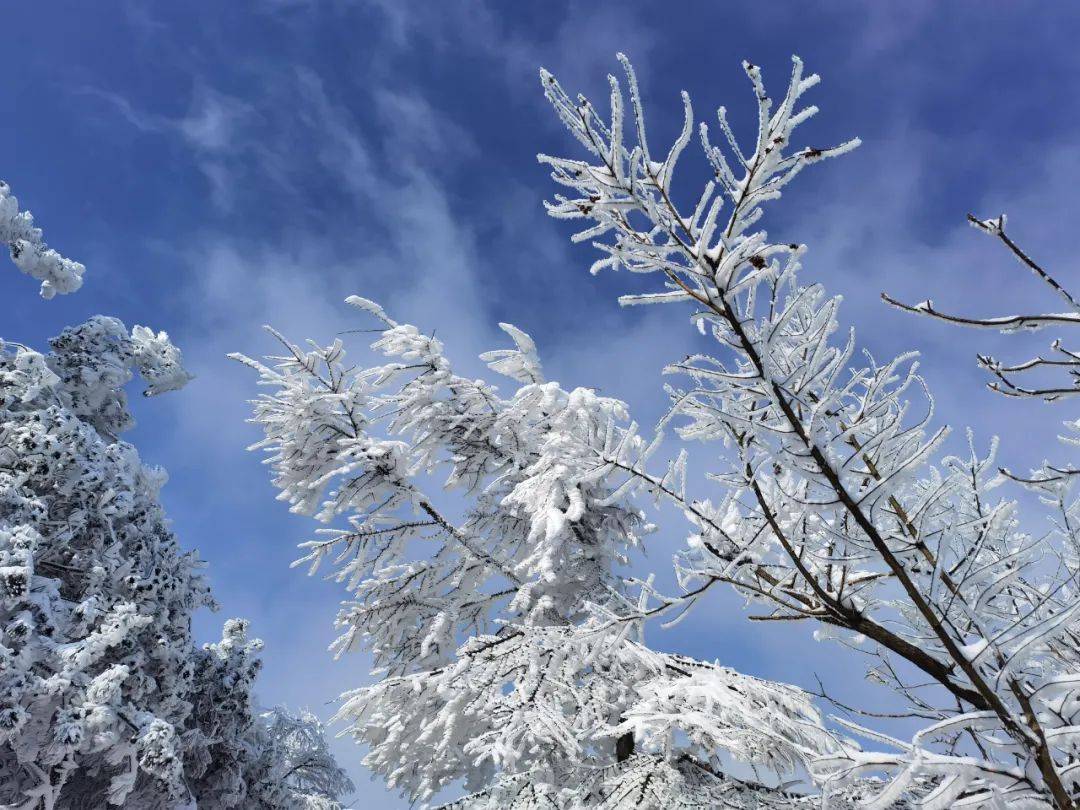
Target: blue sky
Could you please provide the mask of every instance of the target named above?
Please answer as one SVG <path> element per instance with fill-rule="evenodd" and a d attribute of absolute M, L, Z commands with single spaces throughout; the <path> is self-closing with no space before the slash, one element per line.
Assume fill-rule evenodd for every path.
<path fill-rule="evenodd" d="M 1049 340 L 962 333 L 888 310 L 877 300 L 880 291 L 989 314 L 1056 303 L 989 241 L 964 225 L 963 214 L 1009 212 L 1014 235 L 1067 280 L 1072 267 L 1080 202 L 1078 6 L 1032 2 L 512 3 L 313 0 L 212 3 L 68 2 L 8 6 L 0 62 L 0 174 L 38 218 L 51 245 L 87 265 L 86 285 L 75 295 L 42 302 L 31 279 L 0 271 L 0 335 L 34 345 L 99 311 L 170 332 L 198 378 L 184 391 L 136 404 L 139 426 L 129 434 L 144 456 L 172 473 L 164 497 L 181 539 L 207 559 L 222 613 L 200 617 L 199 633 L 209 641 L 226 616 L 246 615 L 267 644 L 261 698 L 319 711 L 340 691 L 366 682 L 363 656 L 332 663 L 325 651 L 341 589 L 287 567 L 313 527 L 277 502 L 258 457 L 243 450 L 257 435 L 244 421 L 254 381 L 224 354 L 270 349 L 260 324 L 271 323 L 295 338 L 326 338 L 365 325 L 340 301 L 352 292 L 383 301 L 393 316 L 437 331 L 464 370 L 480 374 L 479 352 L 505 344 L 496 321 L 508 320 L 534 334 L 550 377 L 624 398 L 646 425 L 661 412 L 660 367 L 692 343 L 692 330 L 674 311 L 620 311 L 613 299 L 631 282 L 623 275 L 588 276 L 591 249 L 569 245 L 565 226 L 545 218 L 540 203 L 553 189 L 534 154 L 572 149 L 542 96 L 535 73 L 544 64 L 568 86 L 602 101 L 616 50 L 629 53 L 642 79 L 655 143 L 670 140 L 680 123 L 677 90 L 689 90 L 701 115 L 725 103 L 743 134 L 753 125 L 752 97 L 738 63 L 745 57 L 764 66 L 768 83 L 783 84 L 794 52 L 825 79 L 812 98 L 824 110 L 805 135 L 819 147 L 858 134 L 865 144 L 852 155 L 804 173 L 771 216 L 770 230 L 809 245 L 805 274 L 846 299 L 842 314 L 876 355 L 918 348 L 943 423 L 1004 435 L 1002 460 L 1023 469 L 1050 454 L 1064 410 L 1003 401 L 986 392 L 972 359 L 978 349 L 1014 358 Z M 654 631 L 652 643 L 812 687 L 814 673 L 868 700 L 876 694 L 857 678 L 863 662 L 798 628 L 749 627 L 738 600 L 720 594 L 674 631 Z M 405 806 L 362 773 L 357 749 L 342 740 L 337 749 L 358 780 L 360 807 Z M 650 564 L 662 570 L 683 529 L 676 521 L 655 542 Z"/>

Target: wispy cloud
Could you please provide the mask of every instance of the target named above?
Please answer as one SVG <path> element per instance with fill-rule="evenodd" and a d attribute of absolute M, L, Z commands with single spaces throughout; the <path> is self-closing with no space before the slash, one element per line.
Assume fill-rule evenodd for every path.
<path fill-rule="evenodd" d="M 216 91 L 201 82 L 195 88 L 188 113 L 173 124 L 185 140 L 196 152 L 217 153 L 237 150 L 240 146 L 246 120 L 254 113 L 251 106 L 237 99 Z"/>
<path fill-rule="evenodd" d="M 191 160 L 206 179 L 213 203 L 219 211 L 231 210 L 235 197 L 233 187 L 236 179 L 230 170 L 226 156 L 244 151 L 244 144 L 250 142 L 252 107 L 240 100 L 219 92 L 200 82 L 195 85 L 188 111 L 181 117 L 171 117 L 141 109 L 119 93 L 95 87 L 83 87 L 81 93 L 99 99 L 119 114 L 124 121 L 140 133 L 178 138 L 191 151 Z"/>

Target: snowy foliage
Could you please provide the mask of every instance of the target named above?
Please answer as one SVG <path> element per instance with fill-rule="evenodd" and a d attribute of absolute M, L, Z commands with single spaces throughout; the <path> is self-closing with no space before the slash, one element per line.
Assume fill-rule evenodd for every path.
<path fill-rule="evenodd" d="M 119 804 L 134 794 L 177 799 L 186 795 L 178 734 L 190 711 L 185 700 L 192 680 L 190 617 L 192 610 L 211 603 L 197 556 L 182 552 L 169 530 L 157 499 L 166 474 L 143 465 L 133 447 L 112 437 L 131 423 L 121 386 L 129 378 L 133 354 L 130 338 L 116 319 L 96 318 L 57 337 L 49 356 L 18 346 L 8 346 L 0 358 L 0 424 L 5 452 L 0 471 L 0 554 L 4 559 L 4 597 L 0 617 L 3 629 L 3 730 L 4 801 L 15 806 L 63 806 L 65 788 L 72 796 L 98 796 Z"/>
<path fill-rule="evenodd" d="M 202 807 L 235 807 L 256 810 L 295 808 L 299 810 L 339 810 L 338 797 L 354 788 L 329 752 L 318 718 L 306 713 L 296 717 L 280 708 L 258 714 L 251 695 L 261 664 L 258 655 L 262 643 L 246 639 L 247 622 L 232 619 L 224 625 L 222 641 L 206 646 L 195 655 L 196 682 L 190 696 L 198 727 L 189 734 L 188 780 Z"/>
<path fill-rule="evenodd" d="M 53 338 L 49 354 L 0 340 L 0 806 L 22 810 L 123 806 L 147 809 L 185 806 L 283 808 L 330 807 L 347 782 L 326 755 L 316 722 L 308 719 L 261 721 L 253 711 L 251 687 L 259 667 L 255 644 L 244 641 L 244 623 L 227 622 L 223 642 L 199 651 L 192 642 L 191 621 L 195 609 L 213 604 L 197 554 L 181 550 L 157 498 L 167 476 L 163 470 L 144 465 L 134 447 L 117 437 L 133 424 L 124 389 L 137 369 L 152 394 L 178 388 L 190 378 L 167 335 L 136 326 L 130 335 L 119 320 L 98 316 Z M 305 770 L 314 767 L 321 775 L 309 780 Z"/>
<path fill-rule="evenodd" d="M 56 295 L 74 292 L 80 288 L 85 267 L 81 264 L 63 257 L 44 243 L 41 230 L 34 226 L 34 220 L 29 211 L 20 211 L 17 198 L 13 195 L 8 184 L 0 180 L 0 241 L 8 245 L 12 260 L 21 272 L 41 281 L 40 295 L 49 300 Z"/>
<path fill-rule="evenodd" d="M 342 344 L 298 346 L 272 331 L 285 351 L 262 362 L 238 355 L 270 390 L 254 403 L 275 485 L 293 510 L 328 524 L 304 550 L 311 572 L 326 564 L 353 595 L 338 616 L 337 654 L 364 648 L 375 656 L 377 683 L 345 694 L 337 716 L 368 750 L 365 764 L 410 798 L 427 802 L 460 784 L 473 793 L 456 804 L 463 807 L 711 807 L 720 793 L 735 801 L 767 790 L 724 778 L 719 772 L 721 754 L 778 772 L 804 770 L 815 757 L 838 750 L 806 694 L 710 664 L 652 651 L 641 643 L 640 603 L 619 571 L 651 528 L 625 476 L 651 452 L 621 403 L 583 388 L 568 391 L 544 379 L 533 343 L 522 331 L 504 324 L 516 348 L 485 353 L 482 358 L 517 384 L 507 396 L 488 383 L 456 375 L 440 341 L 394 319 L 370 300 L 353 297 L 348 301 L 383 322 L 374 346 L 389 362 L 360 369 L 347 362 Z M 464 504 L 451 515 L 427 489 L 438 475 Z M 770 802 L 798 801 L 773 790 Z"/>
<path fill-rule="evenodd" d="M 258 759 L 247 768 L 251 775 L 248 808 L 296 808 L 300 810 L 340 810 L 339 796 L 353 791 L 354 787 L 329 750 L 321 721 L 307 711 L 296 716 L 279 707 L 261 714 L 256 728 L 255 743 Z"/>
<path fill-rule="evenodd" d="M 889 752 L 867 753 L 847 742 L 811 765 L 826 795 L 864 774 L 885 772 L 893 778 L 863 805 L 887 808 L 903 798 L 924 807 L 1074 807 L 1080 794 L 1080 704 L 1075 701 L 1080 674 L 1075 510 L 1062 509 L 1058 534 L 1035 538 L 1020 532 L 1014 504 L 997 498 L 993 450 L 939 458 L 944 429 L 934 428 L 932 400 L 924 393 L 912 355 L 881 362 L 856 354 L 854 335 L 839 333 L 838 304 L 817 285 L 797 281 L 802 246 L 772 242 L 757 225 L 764 208 L 806 164 L 845 152 L 855 141 L 834 149 L 790 149 L 793 130 L 817 110 L 798 103 L 815 81 L 797 60 L 788 90 L 776 105 L 766 92 L 757 66 L 744 65 L 758 100 L 758 135 L 751 149 L 740 150 L 721 109 L 718 117 L 728 147 L 714 147 L 703 124 L 699 135 L 714 174 L 690 213 L 683 213 L 671 191 L 675 164 L 694 131 L 690 103 L 684 94 L 685 125 L 664 161 L 655 161 L 647 144 L 640 97 L 629 65 L 631 141 L 625 139 L 623 96 L 613 78 L 610 124 L 585 100 L 572 101 L 547 74 L 544 85 L 563 122 L 589 153 L 586 161 L 541 157 L 569 194 L 557 197 L 549 210 L 555 217 L 589 221 L 575 239 L 592 239 L 605 256 L 593 269 L 622 267 L 657 277 L 659 291 L 622 300 L 625 304 L 686 302 L 700 331 L 717 342 L 717 356 L 701 354 L 673 364 L 668 372 L 690 382 L 672 390 L 671 423 L 684 439 L 724 448 L 717 503 L 690 502 L 682 490 L 634 465 L 633 475 L 682 506 L 694 530 L 676 565 L 689 596 L 660 599 L 663 608 L 687 603 L 712 583 L 729 583 L 770 608 L 770 619 L 810 622 L 877 657 L 870 676 L 897 691 L 926 726 L 908 742 L 846 724 Z M 1003 235 L 1003 223 L 981 225 Z"/>

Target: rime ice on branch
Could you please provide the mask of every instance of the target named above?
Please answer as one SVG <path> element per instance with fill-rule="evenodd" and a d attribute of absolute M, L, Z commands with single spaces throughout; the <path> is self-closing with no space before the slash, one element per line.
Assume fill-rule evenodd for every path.
<path fill-rule="evenodd" d="M 34 226 L 33 216 L 27 211 L 20 211 L 17 200 L 7 183 L 0 181 L 0 241 L 8 245 L 12 260 L 22 272 L 41 281 L 40 295 L 49 300 L 56 295 L 74 292 L 80 288 L 85 267 L 79 263 L 63 257 L 44 243 L 41 229 Z"/>
<path fill-rule="evenodd" d="M 1036 539 L 1020 531 L 1014 504 L 995 499 L 994 449 L 951 458 L 938 453 L 946 429 L 933 427 L 932 399 L 916 414 L 911 398 L 924 392 L 912 355 L 881 362 L 856 355 L 854 334 L 838 335 L 838 299 L 827 298 L 819 285 L 798 283 L 800 245 L 773 243 L 757 225 L 764 208 L 806 164 L 847 151 L 855 141 L 834 149 L 791 148 L 792 131 L 817 110 L 797 105 L 817 76 L 804 78 L 798 59 L 787 92 L 776 105 L 766 93 L 758 67 L 745 65 L 758 102 L 758 135 L 750 150 L 740 149 L 720 109 L 726 150 L 713 145 L 703 124 L 700 141 L 714 172 L 693 208 L 684 212 L 671 191 L 675 164 L 694 132 L 690 104 L 684 94 L 685 126 L 666 158 L 658 162 L 648 148 L 638 84 L 624 59 L 630 90 L 629 113 L 614 78 L 610 123 L 585 99 L 574 102 L 547 73 L 543 86 L 560 117 L 588 154 L 587 161 L 540 156 L 569 193 L 548 206 L 553 217 L 590 221 L 574 240 L 591 240 L 605 256 L 592 268 L 621 267 L 658 277 L 659 291 L 622 298 L 624 304 L 688 302 L 696 325 L 717 343 L 717 356 L 697 355 L 671 365 L 669 373 L 690 380 L 687 389 L 673 389 L 670 419 L 684 439 L 724 447 L 718 505 L 688 500 L 683 489 L 636 466 L 630 474 L 682 507 L 693 527 L 689 545 L 676 562 L 687 595 L 660 598 L 659 611 L 687 605 L 714 583 L 728 583 L 771 609 L 766 619 L 811 622 L 874 655 L 871 677 L 896 691 L 927 726 L 907 742 L 843 721 L 848 729 L 892 751 L 868 754 L 848 742 L 811 764 L 827 801 L 864 774 L 887 772 L 892 781 L 869 792 L 864 807 L 885 808 L 905 800 L 929 808 L 1075 808 L 1078 796 L 1080 741 L 1080 646 L 1074 512 L 1064 512 L 1060 533 Z"/>
<path fill-rule="evenodd" d="M 277 489 L 293 509 L 328 523 L 305 557 L 313 569 L 325 563 L 354 596 L 339 615 L 338 653 L 362 647 L 372 651 L 381 681 L 346 695 L 339 715 L 369 751 L 365 763 L 410 797 L 427 801 L 457 783 L 470 791 L 455 807 L 645 807 L 826 805 L 1074 808 L 1080 739 L 1076 559 L 1059 537 L 1033 538 L 1020 531 L 1014 504 L 994 499 L 993 450 L 941 457 L 931 401 L 915 416 L 911 399 L 924 393 L 912 355 L 880 362 L 856 354 L 853 334 L 838 339 L 837 300 L 797 280 L 802 246 L 771 241 L 757 225 L 763 210 L 805 166 L 856 146 L 792 148 L 793 133 L 817 109 L 798 105 L 818 77 L 805 77 L 798 59 L 785 95 L 774 104 L 755 65 L 745 65 L 757 100 L 759 132 L 750 150 L 739 148 L 722 108 L 718 117 L 725 145 L 714 145 L 704 124 L 699 135 L 714 176 L 686 212 L 672 188 L 676 164 L 695 132 L 690 101 L 684 96 L 683 130 L 662 161 L 649 152 L 637 79 L 624 59 L 630 100 L 612 77 L 611 119 L 605 122 L 586 99 L 572 100 L 547 72 L 541 81 L 558 114 L 587 153 L 584 160 L 540 156 L 567 192 L 548 207 L 557 218 L 590 220 L 575 240 L 591 240 L 604 255 L 593 269 L 623 267 L 659 278 L 659 289 L 623 303 L 690 303 L 693 323 L 718 345 L 717 356 L 697 355 L 668 368 L 691 384 L 672 390 L 671 425 L 687 440 L 724 445 L 716 502 L 689 498 L 684 455 L 658 475 L 647 468 L 661 438 L 644 440 L 621 402 L 545 381 L 531 338 L 506 326 L 517 348 L 483 355 L 517 384 L 510 395 L 454 373 L 440 342 L 360 297 L 349 301 L 384 323 L 374 347 L 390 362 L 363 369 L 345 364 L 343 344 L 299 346 L 276 334 L 285 351 L 263 363 L 240 357 L 270 390 L 254 404 Z M 806 693 L 645 647 L 643 620 L 687 608 L 719 582 L 769 606 L 766 619 L 805 622 L 862 647 L 874 658 L 870 677 L 894 689 L 926 727 L 906 742 L 841 719 L 844 729 L 891 750 L 870 754 L 842 735 L 826 733 Z M 675 561 L 684 593 L 668 596 L 619 572 L 650 527 L 645 510 L 656 496 L 672 500 L 692 523 L 689 543 Z M 722 777 L 723 754 L 781 771 L 807 767 L 822 789 L 822 797 L 795 797 Z M 449 515 L 425 488 L 437 473 L 465 504 Z"/>
<path fill-rule="evenodd" d="M 1006 334 L 1055 327 L 1080 326 L 1080 302 L 1051 274 L 1022 249 L 1006 232 L 1007 219 L 1004 213 L 995 219 L 981 220 L 969 214 L 968 221 L 973 227 L 999 241 L 1021 265 L 1049 288 L 1051 292 L 1064 301 L 1068 308 L 1065 312 L 1017 314 L 993 317 L 961 316 L 937 310 L 929 299 L 915 305 L 902 303 L 886 293 L 881 293 L 884 301 L 904 311 L 927 316 L 955 325 L 996 330 Z M 1049 356 L 1038 356 L 1016 364 L 1005 364 L 988 355 L 978 355 L 979 364 L 996 378 L 987 385 L 990 389 L 1002 395 L 1020 398 L 1037 398 L 1052 402 L 1080 394 L 1080 353 L 1065 347 L 1060 339 L 1054 339 Z M 1068 385 L 1034 385 L 1023 380 L 1029 372 L 1066 372 Z"/>

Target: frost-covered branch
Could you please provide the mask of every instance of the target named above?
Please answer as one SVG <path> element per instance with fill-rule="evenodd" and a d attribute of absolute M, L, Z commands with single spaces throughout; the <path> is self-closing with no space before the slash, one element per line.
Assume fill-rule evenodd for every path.
<path fill-rule="evenodd" d="M 33 217 L 29 211 L 20 211 L 18 201 L 7 183 L 0 181 L 0 242 L 7 244 L 12 260 L 19 270 L 41 282 L 40 295 L 47 300 L 57 295 L 74 292 L 81 287 L 85 268 L 82 264 L 66 258 L 47 246 L 43 240 L 41 228 L 35 227 Z"/>
<path fill-rule="evenodd" d="M 684 453 L 659 474 L 649 469 L 663 435 L 644 439 L 621 402 L 547 381 L 531 337 L 504 323 L 514 346 L 481 357 L 515 383 L 511 393 L 455 373 L 440 342 L 360 297 L 348 300 L 384 325 L 372 346 L 388 360 L 366 368 L 347 365 L 342 342 L 303 348 L 279 336 L 286 353 L 260 362 L 239 355 L 269 390 L 253 404 L 279 498 L 326 524 L 302 559 L 314 570 L 325 563 L 353 595 L 339 616 L 338 653 L 361 647 L 374 654 L 377 682 L 345 695 L 338 715 L 367 750 L 366 764 L 411 798 L 429 802 L 453 784 L 466 788 L 458 807 L 661 807 L 804 803 L 805 798 L 722 779 L 721 755 L 782 772 L 808 770 L 831 805 L 1075 808 L 1080 709 L 1073 692 L 1080 670 L 1077 515 L 1061 498 L 1058 532 L 1034 539 L 1020 530 L 1015 504 L 997 498 L 996 446 L 953 456 L 940 453 L 948 429 L 937 425 L 913 354 L 881 362 L 856 351 L 855 335 L 839 333 L 839 300 L 798 281 L 803 246 L 771 240 L 758 225 L 764 209 L 804 167 L 856 147 L 793 147 L 799 126 L 817 112 L 802 99 L 817 82 L 797 58 L 783 98 L 769 98 L 758 66 L 744 64 L 757 102 L 758 133 L 749 149 L 738 144 L 722 107 L 717 117 L 724 144 L 715 145 L 705 124 L 697 129 L 712 176 L 686 205 L 674 172 L 695 131 L 692 106 L 684 93 L 682 129 L 665 157 L 650 152 L 637 78 L 623 56 L 626 87 L 612 76 L 610 118 L 542 72 L 544 92 L 584 153 L 584 159 L 540 155 L 563 190 L 547 208 L 555 218 L 587 220 L 574 241 L 590 241 L 602 254 L 592 271 L 621 268 L 658 278 L 657 290 L 623 297 L 624 305 L 689 303 L 693 323 L 717 348 L 670 365 L 667 372 L 683 381 L 662 424 L 686 440 L 722 448 L 715 500 L 689 498 Z M 768 607 L 761 620 L 816 622 L 819 636 L 864 645 L 873 663 L 869 675 L 908 702 L 902 714 L 928 724 L 907 742 L 845 721 L 826 731 L 806 693 L 647 648 L 641 633 L 646 618 L 688 609 L 719 582 Z M 668 595 L 620 572 L 652 527 L 645 510 L 658 498 L 676 504 L 692 526 L 687 548 L 675 559 L 681 594 Z M 1075 471 L 1064 467 L 1031 481 L 1046 493 L 1065 491 Z M 457 506 L 431 488 L 436 475 L 455 493 Z M 1036 367 L 1070 363 L 1074 354 L 1035 362 Z M 851 733 L 888 752 L 864 752 Z M 1027 369 L 998 367 L 999 377 Z"/>
<path fill-rule="evenodd" d="M 852 149 L 854 141 L 834 149 L 791 148 L 792 132 L 817 110 L 798 103 L 815 81 L 797 59 L 787 91 L 777 104 L 766 94 L 758 67 L 745 64 L 758 104 L 758 134 L 751 149 L 739 148 L 722 107 L 718 117 L 727 148 L 714 147 L 703 124 L 700 140 L 714 173 L 691 208 L 683 209 L 672 185 L 675 165 L 694 128 L 690 101 L 683 95 L 683 131 L 662 163 L 650 155 L 636 78 L 624 59 L 630 106 L 614 78 L 609 122 L 585 98 L 573 102 L 549 74 L 542 75 L 545 91 L 560 117 L 588 154 L 587 161 L 540 156 L 570 195 L 558 195 L 548 209 L 554 217 L 590 221 L 573 239 L 591 241 L 605 255 L 592 269 L 623 267 L 660 278 L 662 291 L 621 298 L 624 304 L 689 302 L 698 328 L 718 343 L 718 356 L 695 355 L 668 368 L 691 385 L 673 390 L 672 422 L 686 440 L 723 443 L 736 457 L 717 479 L 727 489 L 705 522 L 698 509 L 686 511 L 695 532 L 676 566 L 688 591 L 714 579 L 732 581 L 749 597 L 772 605 L 771 619 L 816 620 L 853 641 L 874 644 L 882 663 L 873 673 L 937 722 L 894 756 L 864 754 L 845 744 L 841 753 L 818 760 L 813 769 L 827 791 L 859 775 L 893 769 L 897 777 L 867 805 L 883 808 L 904 797 L 935 807 L 962 800 L 965 806 L 997 806 L 1002 797 L 1058 808 L 1075 807 L 1070 771 L 1079 718 L 1048 695 L 1049 680 L 1075 673 L 1075 557 L 1020 532 L 1013 504 L 992 500 L 997 480 L 992 451 L 936 460 L 946 430 L 933 427 L 933 405 L 910 354 L 882 364 L 867 356 L 859 362 L 852 333 L 836 340 L 838 303 L 817 286 L 798 284 L 801 246 L 770 241 L 756 226 L 764 208 L 805 165 Z M 930 676 L 931 689 L 901 682 L 892 657 Z M 1056 555 L 1059 561 L 1046 586 L 1045 562 Z M 913 397 L 926 403 L 922 414 L 912 413 Z"/>
<path fill-rule="evenodd" d="M 930 317 L 960 326 L 994 329 L 1006 334 L 1022 331 L 1034 331 L 1053 326 L 1072 326 L 1080 324 L 1080 304 L 1064 286 L 1019 246 L 1006 232 L 1007 219 L 1004 214 L 995 219 L 980 220 L 970 213 L 967 220 L 977 230 L 995 238 L 1027 269 L 1068 305 L 1066 312 L 1009 315 L 989 318 L 967 317 L 941 312 L 928 300 L 916 305 L 905 304 L 883 292 L 883 300 L 901 310 Z M 1050 402 L 1080 393 L 1080 355 L 1063 347 L 1060 338 L 1052 342 L 1050 357 L 1036 357 L 1021 363 L 1009 365 L 987 355 L 978 355 L 979 364 L 996 378 L 987 385 L 990 389 L 1003 395 L 1024 398 L 1039 398 Z M 1034 371 L 1066 371 L 1068 385 L 1034 386 L 1020 381 L 1016 375 Z"/>

